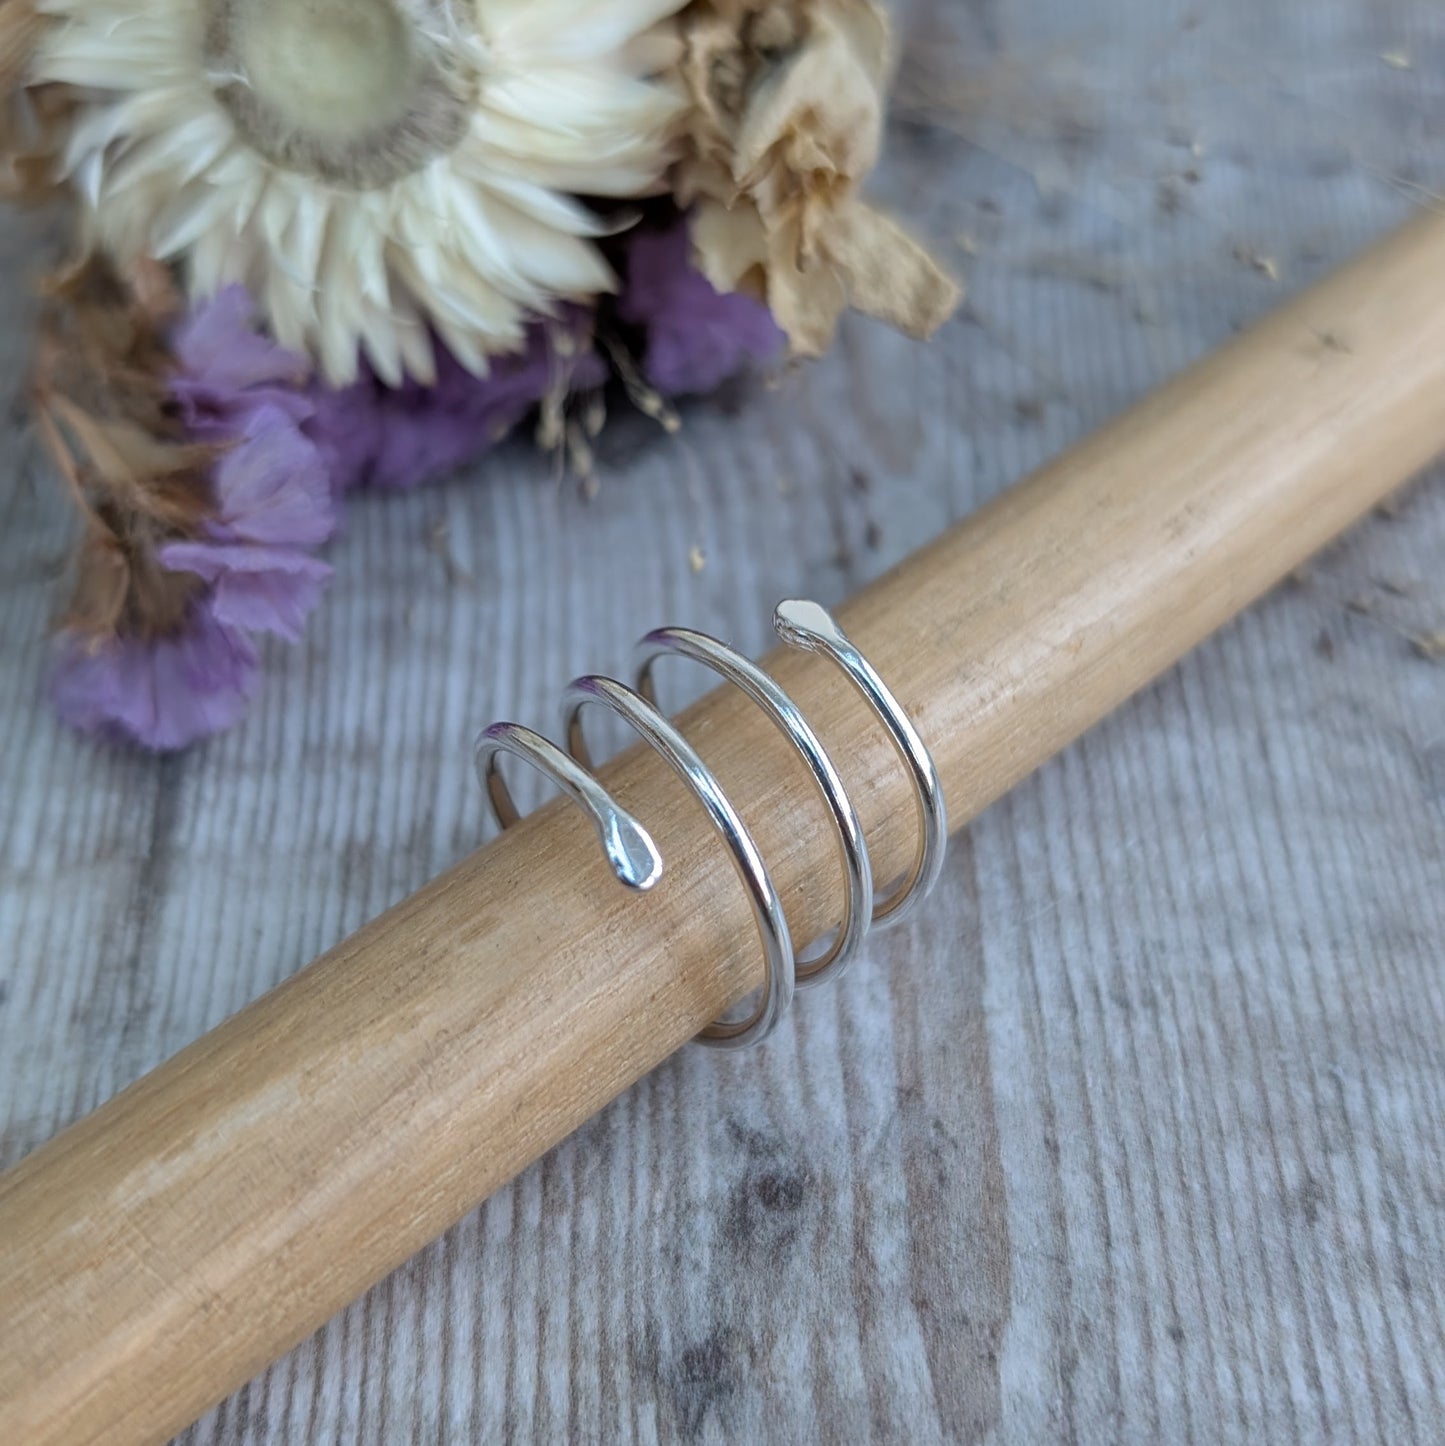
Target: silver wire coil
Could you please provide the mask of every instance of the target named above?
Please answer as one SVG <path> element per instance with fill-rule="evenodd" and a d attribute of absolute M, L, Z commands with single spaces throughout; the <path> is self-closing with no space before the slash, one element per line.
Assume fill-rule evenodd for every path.
<path fill-rule="evenodd" d="M 891 924 L 907 916 L 935 885 L 943 864 L 948 829 L 941 782 L 929 751 L 901 704 L 825 608 L 814 602 L 789 600 L 776 608 L 773 626 L 784 644 L 827 657 L 840 667 L 882 723 L 913 785 L 919 821 L 919 841 L 910 870 L 885 898 L 875 899 L 872 867 L 858 814 L 830 757 L 794 701 L 768 674 L 728 645 L 690 628 L 662 628 L 648 634 L 637 647 L 635 688 L 597 674 L 574 679 L 563 695 L 565 750 L 526 726 L 507 722 L 491 725 L 477 739 L 474 766 L 500 828 L 510 828 L 520 817 L 499 765 L 504 754 L 520 758 L 550 778 L 592 821 L 615 876 L 630 889 L 649 890 L 662 878 L 665 864 L 646 826 L 622 808 L 596 778 L 583 727 L 584 710 L 597 705 L 619 716 L 668 762 L 695 794 L 724 841 L 751 904 L 765 957 L 765 979 L 759 1003 L 745 1019 L 716 1021 L 697 1036 L 700 1043 L 729 1049 L 761 1043 L 785 1017 L 796 991 L 838 977 L 856 955 L 872 925 Z M 812 956 L 797 958 L 779 894 L 750 831 L 697 751 L 657 707 L 656 664 L 669 655 L 699 662 L 745 692 L 786 736 L 805 763 L 834 823 L 845 880 L 844 918 Z"/>

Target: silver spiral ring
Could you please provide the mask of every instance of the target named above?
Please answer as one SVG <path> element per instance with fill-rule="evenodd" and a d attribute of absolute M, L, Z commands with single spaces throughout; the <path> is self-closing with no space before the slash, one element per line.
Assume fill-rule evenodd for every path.
<path fill-rule="evenodd" d="M 816 603 L 789 601 L 778 605 L 773 624 L 784 643 L 831 658 L 846 674 L 884 726 L 914 785 L 921 832 L 914 862 L 898 886 L 882 902 L 873 902 L 872 866 L 857 813 L 828 754 L 792 699 L 761 669 L 718 640 L 688 629 L 668 628 L 649 633 L 639 646 L 636 691 L 613 679 L 593 675 L 575 680 L 564 694 L 563 725 L 571 755 L 532 730 L 510 723 L 495 724 L 479 737 L 475 765 L 497 821 L 505 830 L 519 817 L 498 763 L 503 752 L 520 757 L 550 777 L 592 820 L 616 877 L 633 889 L 650 889 L 664 872 L 661 857 L 648 831 L 618 804 L 594 776 L 581 720 L 588 704 L 602 705 L 622 718 L 688 783 L 727 844 L 736 870 L 747 891 L 765 953 L 765 979 L 761 1000 L 747 1019 L 712 1023 L 698 1038 L 704 1044 L 734 1049 L 762 1041 L 773 1031 L 791 1006 L 794 990 L 840 974 L 861 945 L 870 924 L 897 921 L 934 886 L 942 867 L 948 829 L 941 784 L 933 758 L 899 701 L 826 610 Z M 816 957 L 798 963 L 778 892 L 749 830 L 694 747 L 657 708 L 653 674 L 656 661 L 669 653 L 701 662 L 747 693 L 783 732 L 803 758 L 836 826 L 845 874 L 845 914 L 834 935 Z"/>

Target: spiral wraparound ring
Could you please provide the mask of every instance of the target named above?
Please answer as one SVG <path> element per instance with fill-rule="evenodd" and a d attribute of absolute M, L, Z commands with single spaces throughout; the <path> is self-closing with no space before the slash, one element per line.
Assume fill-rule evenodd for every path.
<path fill-rule="evenodd" d="M 624 719 L 688 784 L 724 840 L 749 899 L 764 951 L 765 973 L 761 998 L 747 1018 L 714 1022 L 698 1036 L 701 1043 L 732 1049 L 760 1042 L 775 1029 L 791 1005 L 794 990 L 837 976 L 857 953 L 871 924 L 898 920 L 933 887 L 941 870 L 948 829 L 941 785 L 932 756 L 899 701 L 826 610 L 814 602 L 789 601 L 778 605 L 773 624 L 785 644 L 828 657 L 844 671 L 883 725 L 914 786 L 920 826 L 915 860 L 899 885 L 882 901 L 874 902 L 872 867 L 858 814 L 829 755 L 793 700 L 768 674 L 726 644 L 691 629 L 663 628 L 647 635 L 637 649 L 637 690 L 608 677 L 588 676 L 574 680 L 564 694 L 563 725 L 569 753 L 522 725 L 501 722 L 484 731 L 476 745 L 476 769 L 498 822 L 505 829 L 517 821 L 517 811 L 499 766 L 502 753 L 520 757 L 549 776 L 592 820 L 616 877 L 633 889 L 650 889 L 664 873 L 661 856 L 645 827 L 620 806 L 593 774 L 581 717 L 587 705 L 600 705 Z M 844 918 L 816 957 L 798 961 L 780 898 L 753 836 L 695 748 L 656 707 L 655 663 L 666 655 L 683 656 L 709 667 L 750 696 L 792 743 L 806 765 L 836 827 L 845 884 Z"/>

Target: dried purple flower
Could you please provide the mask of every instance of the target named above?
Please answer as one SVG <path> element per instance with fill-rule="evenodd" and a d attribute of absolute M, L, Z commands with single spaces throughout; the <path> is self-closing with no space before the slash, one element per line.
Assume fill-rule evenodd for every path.
<path fill-rule="evenodd" d="M 293 643 L 300 641 L 306 617 L 316 605 L 333 571 L 327 564 L 297 549 L 177 542 L 165 545 L 159 554 L 162 564 L 173 571 L 194 573 L 210 586 L 209 607 L 216 620 L 227 626 L 253 632 L 272 632 Z"/>
<path fill-rule="evenodd" d="M 642 368 L 647 380 L 666 396 L 679 396 L 710 391 L 754 363 L 771 361 L 780 355 L 787 340 L 764 304 L 744 294 L 720 294 L 692 264 L 690 233 L 685 218 L 665 229 L 640 230 L 628 239 L 626 282 L 618 307 L 621 319 L 646 331 Z"/>
<path fill-rule="evenodd" d="M 327 541 L 336 529 L 336 514 L 321 453 L 284 411 L 268 402 L 251 411 L 237 445 L 223 456 L 214 471 L 215 513 L 206 523 L 207 540 L 170 542 L 160 549 L 159 558 L 165 568 L 197 575 L 212 588 L 211 607 L 218 620 L 233 627 L 276 633 L 292 642 L 300 641 L 304 620 L 318 600 L 332 569 L 304 550 Z"/>
<path fill-rule="evenodd" d="M 206 598 L 195 604 L 184 628 L 173 636 L 150 640 L 117 636 L 95 646 L 72 634 L 63 637 L 51 678 L 52 695 L 61 717 L 78 729 L 163 750 L 175 750 L 234 725 L 242 715 L 259 682 L 259 657 L 246 634 L 222 623 L 214 614 Z"/>
<path fill-rule="evenodd" d="M 149 540 L 123 564 L 122 582 L 133 594 L 139 577 L 155 577 L 181 600 L 166 616 L 124 607 L 112 627 L 99 634 L 68 633 L 61 638 L 52 690 L 61 715 L 76 726 L 162 750 L 178 748 L 237 722 L 259 681 L 259 658 L 251 634 L 270 631 L 295 642 L 332 571 L 310 553 L 334 534 L 338 520 L 324 458 L 299 425 L 311 412 L 311 403 L 296 390 L 295 360 L 251 332 L 249 301 L 234 289 L 194 315 L 177 334 L 173 351 L 182 369 L 169 380 L 190 437 L 209 443 L 209 484 L 202 476 L 200 514 Z M 149 497 L 144 479 L 136 477 L 136 497 Z M 116 495 L 107 494 L 103 507 L 117 509 Z"/>
<path fill-rule="evenodd" d="M 438 345 L 437 381 L 431 387 L 410 381 L 394 389 L 372 376 L 338 392 L 316 387 L 309 395 L 315 412 L 306 427 L 327 460 L 337 492 L 363 485 L 405 490 L 465 466 L 486 451 L 550 396 L 601 386 L 607 371 L 591 345 L 587 313 L 573 310 L 557 320 L 533 324 L 524 351 L 493 357 L 489 375 L 477 378 Z"/>
<path fill-rule="evenodd" d="M 214 472 L 215 507 L 207 528 L 218 541 L 299 547 L 316 546 L 330 539 L 336 530 L 338 518 L 321 452 L 283 410 L 266 401 L 245 415 L 233 447 L 223 455 Z"/>
<path fill-rule="evenodd" d="M 227 417 L 240 407 L 251 407 L 263 401 L 280 407 L 298 420 L 308 414 L 308 401 L 299 389 L 309 380 L 310 368 L 305 361 L 275 344 L 255 329 L 254 306 L 245 288 L 232 285 L 192 313 L 177 330 L 171 342 L 180 371 L 172 380 L 172 390 L 187 407 L 205 417 Z"/>

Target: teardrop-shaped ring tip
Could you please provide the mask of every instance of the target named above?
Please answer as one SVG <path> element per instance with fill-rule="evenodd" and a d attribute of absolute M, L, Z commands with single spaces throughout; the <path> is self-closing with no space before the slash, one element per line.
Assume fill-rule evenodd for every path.
<path fill-rule="evenodd" d="M 660 852 L 648 832 L 632 817 L 619 811 L 608 822 L 604 837 L 605 851 L 619 880 L 628 887 L 643 892 L 652 889 L 662 878 L 664 867 Z"/>
<path fill-rule="evenodd" d="M 820 637 L 839 646 L 847 642 L 846 636 L 830 612 L 817 602 L 801 599 L 788 599 L 779 603 L 775 609 L 774 624 L 777 633 L 788 645 L 807 647 Z"/>
<path fill-rule="evenodd" d="M 622 884 L 637 891 L 648 891 L 661 879 L 664 869 L 661 854 L 647 830 L 614 800 L 607 790 L 579 763 L 545 737 L 522 725 L 503 721 L 486 729 L 476 741 L 475 768 L 498 824 L 505 830 L 515 824 L 519 817 L 510 789 L 498 768 L 501 756 L 505 753 L 525 761 L 545 775 L 591 818 L 611 869 Z"/>

